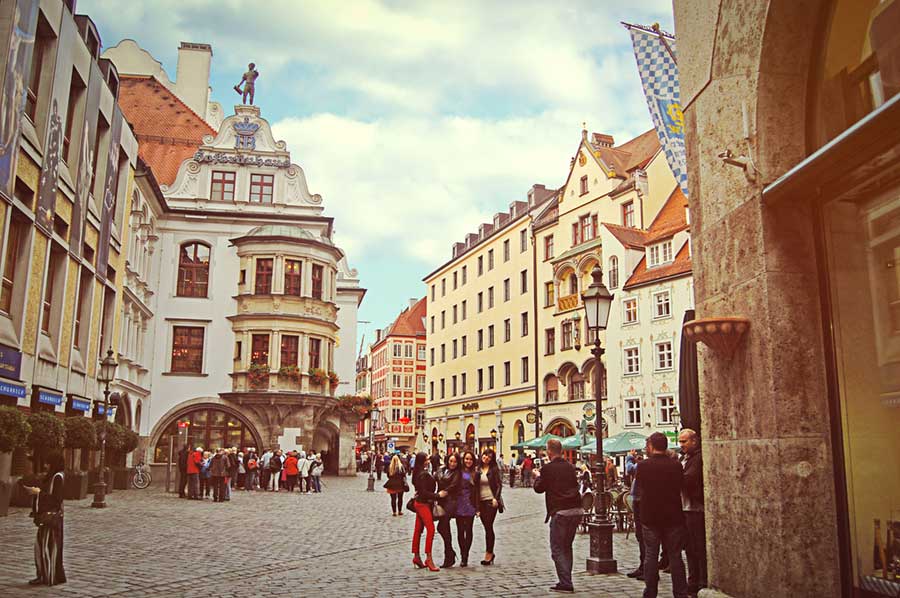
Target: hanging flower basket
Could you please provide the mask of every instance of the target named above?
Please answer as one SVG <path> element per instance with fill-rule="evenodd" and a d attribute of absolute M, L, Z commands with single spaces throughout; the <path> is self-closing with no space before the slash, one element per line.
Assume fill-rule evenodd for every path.
<path fill-rule="evenodd" d="M 270 370 L 268 364 L 251 364 L 248 370 L 248 381 L 250 388 L 255 389 L 264 388 L 268 387 Z"/>
<path fill-rule="evenodd" d="M 310 378 L 313 383 L 321 385 L 328 381 L 329 377 L 328 372 L 322 369 L 318 368 L 313 368 L 309 370 L 309 374 Z"/>
<path fill-rule="evenodd" d="M 339 384 L 340 381 L 337 373 L 333 371 L 329 371 L 327 375 L 331 385 L 332 389 L 336 388 Z"/>
<path fill-rule="evenodd" d="M 299 384 L 300 382 L 301 376 L 299 368 L 296 366 L 282 366 L 278 371 L 278 375 L 283 378 L 295 384 Z"/>
<path fill-rule="evenodd" d="M 351 416 L 355 416 L 361 419 L 367 417 L 372 409 L 373 403 L 370 397 L 351 395 L 343 395 L 335 399 L 334 409 L 343 415 Z"/>

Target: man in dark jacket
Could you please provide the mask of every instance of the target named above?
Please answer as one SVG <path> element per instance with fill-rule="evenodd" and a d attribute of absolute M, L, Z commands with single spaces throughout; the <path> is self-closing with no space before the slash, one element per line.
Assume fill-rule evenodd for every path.
<path fill-rule="evenodd" d="M 376 456 L 374 464 L 376 473 L 377 480 L 381 480 L 382 474 L 385 468 L 384 461 L 383 457 L 380 452 Z"/>
<path fill-rule="evenodd" d="M 574 592 L 572 581 L 573 554 L 572 547 L 578 526 L 583 515 L 575 466 L 562 459 L 562 446 L 558 439 L 550 439 L 547 445 L 547 451 L 550 462 L 544 464 L 541 469 L 535 471 L 534 492 L 545 494 L 546 521 L 550 521 L 550 538 L 551 556 L 555 565 L 559 582 L 549 590 L 568 593 Z"/>
<path fill-rule="evenodd" d="M 674 598 L 688 598 L 687 584 L 681 552 L 684 546 L 685 530 L 681 501 L 681 491 L 683 484 L 683 472 L 680 464 L 667 455 L 668 442 L 665 435 L 656 431 L 647 439 L 646 448 L 649 458 L 639 464 L 636 471 L 636 480 L 639 485 L 641 496 L 640 514 L 645 548 L 644 573 L 645 587 L 643 598 L 656 598 L 658 594 L 659 571 L 657 559 L 661 544 L 669 558 Z"/>
<path fill-rule="evenodd" d="M 179 498 L 187 498 L 188 475 L 186 471 L 189 451 L 188 446 L 184 445 L 178 452 L 176 458 L 178 469 L 178 478 L 177 482 L 179 495 Z"/>
<path fill-rule="evenodd" d="M 702 588 L 707 587 L 707 565 L 705 539 L 705 527 L 702 459 L 698 433 L 692 429 L 686 428 L 680 432 L 678 440 L 682 450 L 683 460 L 684 480 L 681 495 L 687 533 L 685 550 L 688 564 L 688 591 L 696 594 Z"/>

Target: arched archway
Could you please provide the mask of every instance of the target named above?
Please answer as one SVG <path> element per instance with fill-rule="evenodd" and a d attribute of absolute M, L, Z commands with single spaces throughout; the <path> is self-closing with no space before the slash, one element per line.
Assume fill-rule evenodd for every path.
<path fill-rule="evenodd" d="M 151 436 L 152 462 L 161 463 L 167 461 L 170 443 L 169 439 L 174 437 L 176 450 L 185 443 L 206 448 L 212 448 L 236 446 L 242 449 L 249 446 L 262 448 L 262 441 L 257 429 L 246 416 L 228 405 L 211 402 L 198 401 L 174 410 L 156 425 Z"/>
<path fill-rule="evenodd" d="M 568 437 L 575 434 L 575 427 L 566 418 L 556 418 L 549 423 L 547 427 L 548 433 L 563 437 Z"/>
<path fill-rule="evenodd" d="M 325 420 L 320 422 L 313 435 L 313 439 L 310 449 L 314 452 L 321 453 L 323 461 L 325 474 L 336 475 L 339 473 L 340 459 L 340 431 L 338 427 L 330 421 Z"/>

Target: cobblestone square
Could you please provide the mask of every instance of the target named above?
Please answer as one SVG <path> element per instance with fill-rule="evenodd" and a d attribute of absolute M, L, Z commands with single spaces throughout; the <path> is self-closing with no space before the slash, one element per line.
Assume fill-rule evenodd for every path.
<path fill-rule="evenodd" d="M 0 567 L 0 596 L 120 597 L 159 597 L 340 596 L 344 597 L 437 596 L 478 597 L 551 595 L 548 588 L 556 582 L 544 519 L 543 498 L 528 489 L 504 489 L 507 511 L 497 519 L 496 564 L 492 567 L 479 566 L 484 546 L 482 527 L 476 521 L 470 568 L 456 567 L 436 573 L 412 568 L 410 546 L 414 516 L 391 517 L 388 495 L 381 490 L 367 494 L 365 475 L 353 477 L 325 478 L 323 495 L 309 495 L 235 492 L 231 503 L 185 501 L 156 489 L 117 491 L 110 496 L 107 510 L 91 509 L 89 499 L 66 503 L 65 560 L 68 583 L 51 588 L 26 585 L 34 575 L 33 555 L 34 529 L 26 509 L 12 508 L 8 517 L 0 519 L 0 534 L 5 554 Z M 587 534 L 578 534 L 575 543 L 575 583 L 577 594 L 599 597 L 640 597 L 644 585 L 623 575 L 637 565 L 637 546 L 633 536 L 615 535 L 615 549 L 620 575 L 588 576 L 584 571 L 589 545 Z M 668 576 L 663 575 L 659 596 L 671 595 Z M 434 555 L 439 565 L 443 546 L 436 535 Z"/>

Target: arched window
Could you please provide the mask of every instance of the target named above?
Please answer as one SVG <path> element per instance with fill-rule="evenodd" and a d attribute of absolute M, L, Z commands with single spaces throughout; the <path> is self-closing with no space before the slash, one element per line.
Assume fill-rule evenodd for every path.
<path fill-rule="evenodd" d="M 578 292 L 578 280 L 577 275 L 573 272 L 569 277 L 569 283 L 570 295 L 576 295 Z"/>
<path fill-rule="evenodd" d="M 617 288 L 619 285 L 619 279 L 618 260 L 616 256 L 609 257 L 608 288 L 613 289 Z"/>
<path fill-rule="evenodd" d="M 569 400 L 583 400 L 585 397 L 585 378 L 578 372 L 574 372 L 570 379 L 569 386 Z"/>
<path fill-rule="evenodd" d="M 152 461 L 159 463 L 166 461 L 170 445 L 170 438 L 174 438 L 174 449 L 176 454 L 185 443 L 193 448 L 200 446 L 206 449 L 224 448 L 233 446 L 243 450 L 249 447 L 257 447 L 255 436 L 248 426 L 232 414 L 216 408 L 201 407 L 183 414 L 169 422 L 156 444 Z"/>
<path fill-rule="evenodd" d="M 179 264 L 177 290 L 177 295 L 184 297 L 208 297 L 210 247 L 198 242 L 189 242 L 181 245 L 179 255 Z"/>
<path fill-rule="evenodd" d="M 545 402 L 554 402 L 558 401 L 558 378 L 554 375 L 550 374 L 544 379 L 545 387 Z"/>
<path fill-rule="evenodd" d="M 140 433 L 140 429 L 142 413 L 142 403 L 139 401 L 136 408 L 134 420 L 134 431 Z"/>
<path fill-rule="evenodd" d="M 475 450 L 476 440 L 476 435 L 475 428 L 473 424 L 469 424 L 466 429 L 466 433 L 465 442 L 468 450 Z"/>
<path fill-rule="evenodd" d="M 524 442 L 525 438 L 525 430 L 523 422 L 521 420 L 517 420 L 514 426 L 515 433 L 516 443 Z"/>

